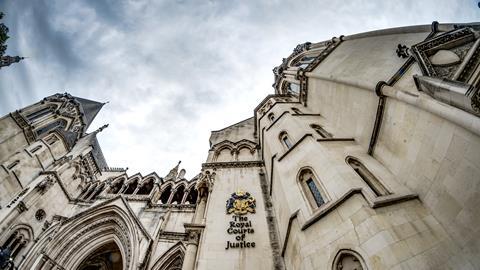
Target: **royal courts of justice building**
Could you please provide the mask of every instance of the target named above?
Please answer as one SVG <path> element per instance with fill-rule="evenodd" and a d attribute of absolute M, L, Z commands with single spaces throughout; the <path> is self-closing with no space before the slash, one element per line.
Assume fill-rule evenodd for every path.
<path fill-rule="evenodd" d="M 274 68 L 273 92 L 252 108 L 252 117 L 211 133 L 209 150 L 200 172 L 192 179 L 185 179 L 185 170 L 174 160 L 170 172 L 146 175 L 126 173 L 126 169 L 109 167 L 97 139 L 104 127 L 88 134 L 87 129 L 104 104 L 65 93 L 56 94 L 0 118 L 0 254 L 20 269 L 82 270 L 145 269 L 159 270 L 288 269 L 354 270 L 413 269 L 480 269 L 480 24 L 443 24 L 434 22 L 430 25 L 403 27 L 337 37 L 321 42 L 300 44 Z"/>

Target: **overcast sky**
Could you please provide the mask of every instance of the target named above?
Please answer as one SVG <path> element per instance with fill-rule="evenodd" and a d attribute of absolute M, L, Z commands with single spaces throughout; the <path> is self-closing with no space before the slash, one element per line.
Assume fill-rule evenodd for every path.
<path fill-rule="evenodd" d="M 395 1 L 297 1 L 147 1 L 88 0 L 82 1 L 0 0 L 0 8 L 6 15 L 3 21 L 10 28 L 7 53 L 31 57 L 27 61 L 0 70 L 0 115 L 36 102 L 46 96 L 67 91 L 76 96 L 103 102 L 109 101 L 90 127 L 90 132 L 107 122 L 111 125 L 98 136 L 109 167 L 129 167 L 129 174 L 140 172 L 145 175 L 155 170 L 162 177 L 181 159 L 189 179 L 197 174 L 208 153 L 210 130 L 217 130 L 252 116 L 254 107 L 268 94 L 273 93 L 273 68 L 281 63 L 282 58 L 287 57 L 298 43 L 323 41 L 332 37 L 385 28 L 430 23 L 435 20 L 442 23 L 480 21 L 478 1 L 469 0 Z"/>

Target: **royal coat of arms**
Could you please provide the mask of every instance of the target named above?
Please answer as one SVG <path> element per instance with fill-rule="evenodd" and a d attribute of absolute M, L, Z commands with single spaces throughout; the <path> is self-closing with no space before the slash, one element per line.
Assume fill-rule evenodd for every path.
<path fill-rule="evenodd" d="M 226 208 L 227 214 L 231 214 L 232 213 L 238 215 L 243 215 L 249 213 L 255 213 L 256 201 L 254 197 L 248 192 L 244 192 L 244 191 L 239 190 L 236 192 L 231 194 L 231 196 L 226 202 Z"/>

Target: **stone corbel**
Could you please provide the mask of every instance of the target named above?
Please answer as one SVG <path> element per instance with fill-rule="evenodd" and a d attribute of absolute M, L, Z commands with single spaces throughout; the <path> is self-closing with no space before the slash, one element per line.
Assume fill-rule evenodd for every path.
<path fill-rule="evenodd" d="M 198 246 L 201 234 L 203 231 L 205 227 L 205 225 L 192 223 L 184 223 L 185 231 L 187 235 L 187 240 L 186 238 L 187 244 L 187 245 L 191 244 L 196 245 Z"/>

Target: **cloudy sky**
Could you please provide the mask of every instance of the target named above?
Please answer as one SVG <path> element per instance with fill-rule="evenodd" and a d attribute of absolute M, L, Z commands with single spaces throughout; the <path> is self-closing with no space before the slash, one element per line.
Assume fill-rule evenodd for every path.
<path fill-rule="evenodd" d="M 161 177 L 181 159 L 189 179 L 197 174 L 207 155 L 210 131 L 219 129 L 252 116 L 254 107 L 272 90 L 273 77 L 272 70 L 298 43 L 323 41 L 332 37 L 391 27 L 420 24 L 429 24 L 434 20 L 441 22 L 470 22 L 480 20 L 478 1 L 468 0 L 392 1 L 388 0 L 342 1 L 235 1 L 158 1 L 148 0 L 128 1 L 106 0 L 65 1 L 45 0 L 0 0 L 0 10 L 7 14 L 3 21 L 10 29 L 7 54 L 29 56 L 25 62 L 0 70 L 0 114 L 2 115 L 35 102 L 46 96 L 67 91 L 73 95 L 104 102 L 109 101 L 93 123 L 90 131 L 106 123 L 111 125 L 98 136 L 109 166 L 129 167 L 129 174 L 140 172 L 145 175 L 155 170 Z"/>

